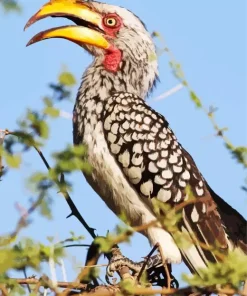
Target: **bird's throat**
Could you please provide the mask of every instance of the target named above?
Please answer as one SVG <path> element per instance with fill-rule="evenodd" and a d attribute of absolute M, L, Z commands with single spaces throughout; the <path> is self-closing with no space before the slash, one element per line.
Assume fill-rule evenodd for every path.
<path fill-rule="evenodd" d="M 106 70 L 112 72 L 116 72 L 119 70 L 119 66 L 122 59 L 122 52 L 118 49 L 112 46 L 106 53 L 104 59 L 103 64 Z"/>

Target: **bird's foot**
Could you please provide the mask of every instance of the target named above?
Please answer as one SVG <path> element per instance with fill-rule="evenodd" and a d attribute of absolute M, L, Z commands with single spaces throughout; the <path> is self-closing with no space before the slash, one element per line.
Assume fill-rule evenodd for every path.
<path fill-rule="evenodd" d="M 126 257 L 121 255 L 111 259 L 106 269 L 106 275 L 108 278 L 109 280 L 109 277 L 113 277 L 115 272 L 118 272 L 121 268 L 126 267 L 130 268 L 129 269 L 133 274 L 134 275 L 140 272 L 142 265 L 139 263 L 134 262 L 130 259 Z"/>
<path fill-rule="evenodd" d="M 166 274 L 167 282 L 167 287 L 165 287 L 169 289 L 171 287 L 172 287 L 173 278 L 171 276 L 171 261 L 167 258 L 165 257 L 162 249 L 159 243 L 157 243 L 156 246 L 158 249 L 161 257 L 162 263 L 163 266 Z"/>
<path fill-rule="evenodd" d="M 112 252 L 113 255 L 109 262 L 109 263 L 106 269 L 106 280 L 108 284 L 114 284 L 109 281 L 109 277 L 113 277 L 115 272 L 120 272 L 120 271 L 123 267 L 127 267 L 132 273 L 133 277 L 134 276 L 139 273 L 142 267 L 142 263 L 137 263 L 126 257 L 122 255 L 120 250 L 118 249 L 120 248 L 115 248 Z"/>

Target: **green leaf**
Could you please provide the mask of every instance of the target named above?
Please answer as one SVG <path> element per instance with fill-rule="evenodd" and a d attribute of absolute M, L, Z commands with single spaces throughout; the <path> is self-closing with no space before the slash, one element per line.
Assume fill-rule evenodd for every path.
<path fill-rule="evenodd" d="M 19 168 L 21 163 L 21 156 L 19 155 L 12 155 L 8 153 L 4 153 L 4 157 L 6 162 L 9 167 L 15 168 Z"/>
<path fill-rule="evenodd" d="M 160 36 L 159 32 L 155 31 L 152 33 L 152 37 L 160 37 Z"/>
<path fill-rule="evenodd" d="M 196 94 L 194 93 L 196 92 L 190 91 L 190 96 L 192 101 L 195 103 L 196 107 L 201 108 L 202 106 L 202 104 L 200 100 Z"/>
<path fill-rule="evenodd" d="M 48 115 L 53 118 L 55 118 L 59 117 L 60 112 L 59 109 L 57 109 L 53 107 L 46 107 L 43 111 L 44 114 Z"/>
<path fill-rule="evenodd" d="M 17 12 L 21 12 L 21 8 L 17 1 L 13 0 L 0 0 L 0 6 L 2 6 L 5 12 L 11 12 L 9 11 Z"/>
<path fill-rule="evenodd" d="M 244 165 L 244 167 L 247 167 L 247 147 L 243 146 L 234 147 L 231 143 L 226 143 L 225 145 L 228 150 L 230 150 L 234 158 L 240 163 Z"/>
<path fill-rule="evenodd" d="M 51 98 L 49 97 L 45 97 L 44 96 L 43 101 L 46 107 L 53 107 L 53 103 Z"/>
<path fill-rule="evenodd" d="M 58 79 L 60 84 L 70 87 L 74 86 L 76 84 L 76 80 L 74 76 L 71 72 L 65 71 L 60 74 Z"/>
<path fill-rule="evenodd" d="M 39 124 L 39 126 L 40 136 L 45 139 L 48 139 L 49 135 L 49 128 L 48 124 L 44 121 L 40 121 Z"/>
<path fill-rule="evenodd" d="M 109 236 L 107 237 L 98 237 L 95 239 L 95 243 L 99 244 L 100 246 L 101 251 L 106 253 L 110 251 L 112 247 L 112 245 L 113 245 Z"/>
<path fill-rule="evenodd" d="M 149 62 L 152 62 L 157 60 L 157 56 L 156 53 L 152 53 L 150 54 L 149 55 Z"/>
<path fill-rule="evenodd" d="M 233 251 L 229 253 L 230 254 L 224 258 L 226 259 L 222 262 L 214 263 L 209 263 L 208 268 L 206 269 L 201 269 L 200 275 L 183 275 L 183 279 L 193 286 L 209 286 L 218 285 L 231 284 L 233 287 L 238 288 L 241 281 L 244 281 L 247 277 L 247 268 L 246 270 L 247 262 L 247 257 L 242 253 L 238 250 Z"/>
<path fill-rule="evenodd" d="M 50 220 L 52 219 L 52 212 L 51 208 L 52 200 L 48 198 L 44 199 L 43 199 L 41 203 L 39 208 L 40 210 L 41 215 L 45 217 Z"/>

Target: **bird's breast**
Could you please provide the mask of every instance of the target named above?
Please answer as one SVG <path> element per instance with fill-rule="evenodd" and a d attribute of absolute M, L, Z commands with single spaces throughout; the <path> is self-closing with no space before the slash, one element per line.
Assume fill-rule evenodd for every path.
<path fill-rule="evenodd" d="M 127 217 L 133 226 L 142 224 L 142 216 L 152 216 L 151 212 L 141 199 L 132 186 L 131 186 L 119 167 L 114 158 L 109 151 L 105 138 L 103 130 L 102 123 L 98 122 L 95 126 L 89 125 L 89 124 L 85 126 L 83 142 L 88 148 L 88 160 L 93 168 L 92 174 L 84 176 L 91 186 L 113 212 L 118 215 L 124 213 Z"/>

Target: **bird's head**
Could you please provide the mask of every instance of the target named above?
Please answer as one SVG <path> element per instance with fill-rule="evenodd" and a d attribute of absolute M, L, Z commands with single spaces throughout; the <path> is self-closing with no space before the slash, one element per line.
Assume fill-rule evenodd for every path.
<path fill-rule="evenodd" d="M 66 26 L 50 29 L 39 33 L 32 38 L 27 44 L 30 45 L 45 39 L 56 38 L 63 38 L 71 41 L 81 46 L 94 56 L 94 68 L 101 68 L 101 74 L 110 80 L 119 77 L 120 81 L 130 84 L 130 88 L 118 90 L 132 91 L 137 90 L 139 95 L 144 97 L 148 93 L 152 87 L 158 74 L 155 47 L 151 37 L 141 20 L 131 12 L 124 8 L 94 1 L 70 0 L 51 0 L 46 4 L 34 15 L 30 18 L 25 27 L 25 29 L 37 21 L 49 16 L 56 17 L 64 17 L 73 21 L 75 25 Z M 129 76 L 126 82 L 127 76 Z"/>

